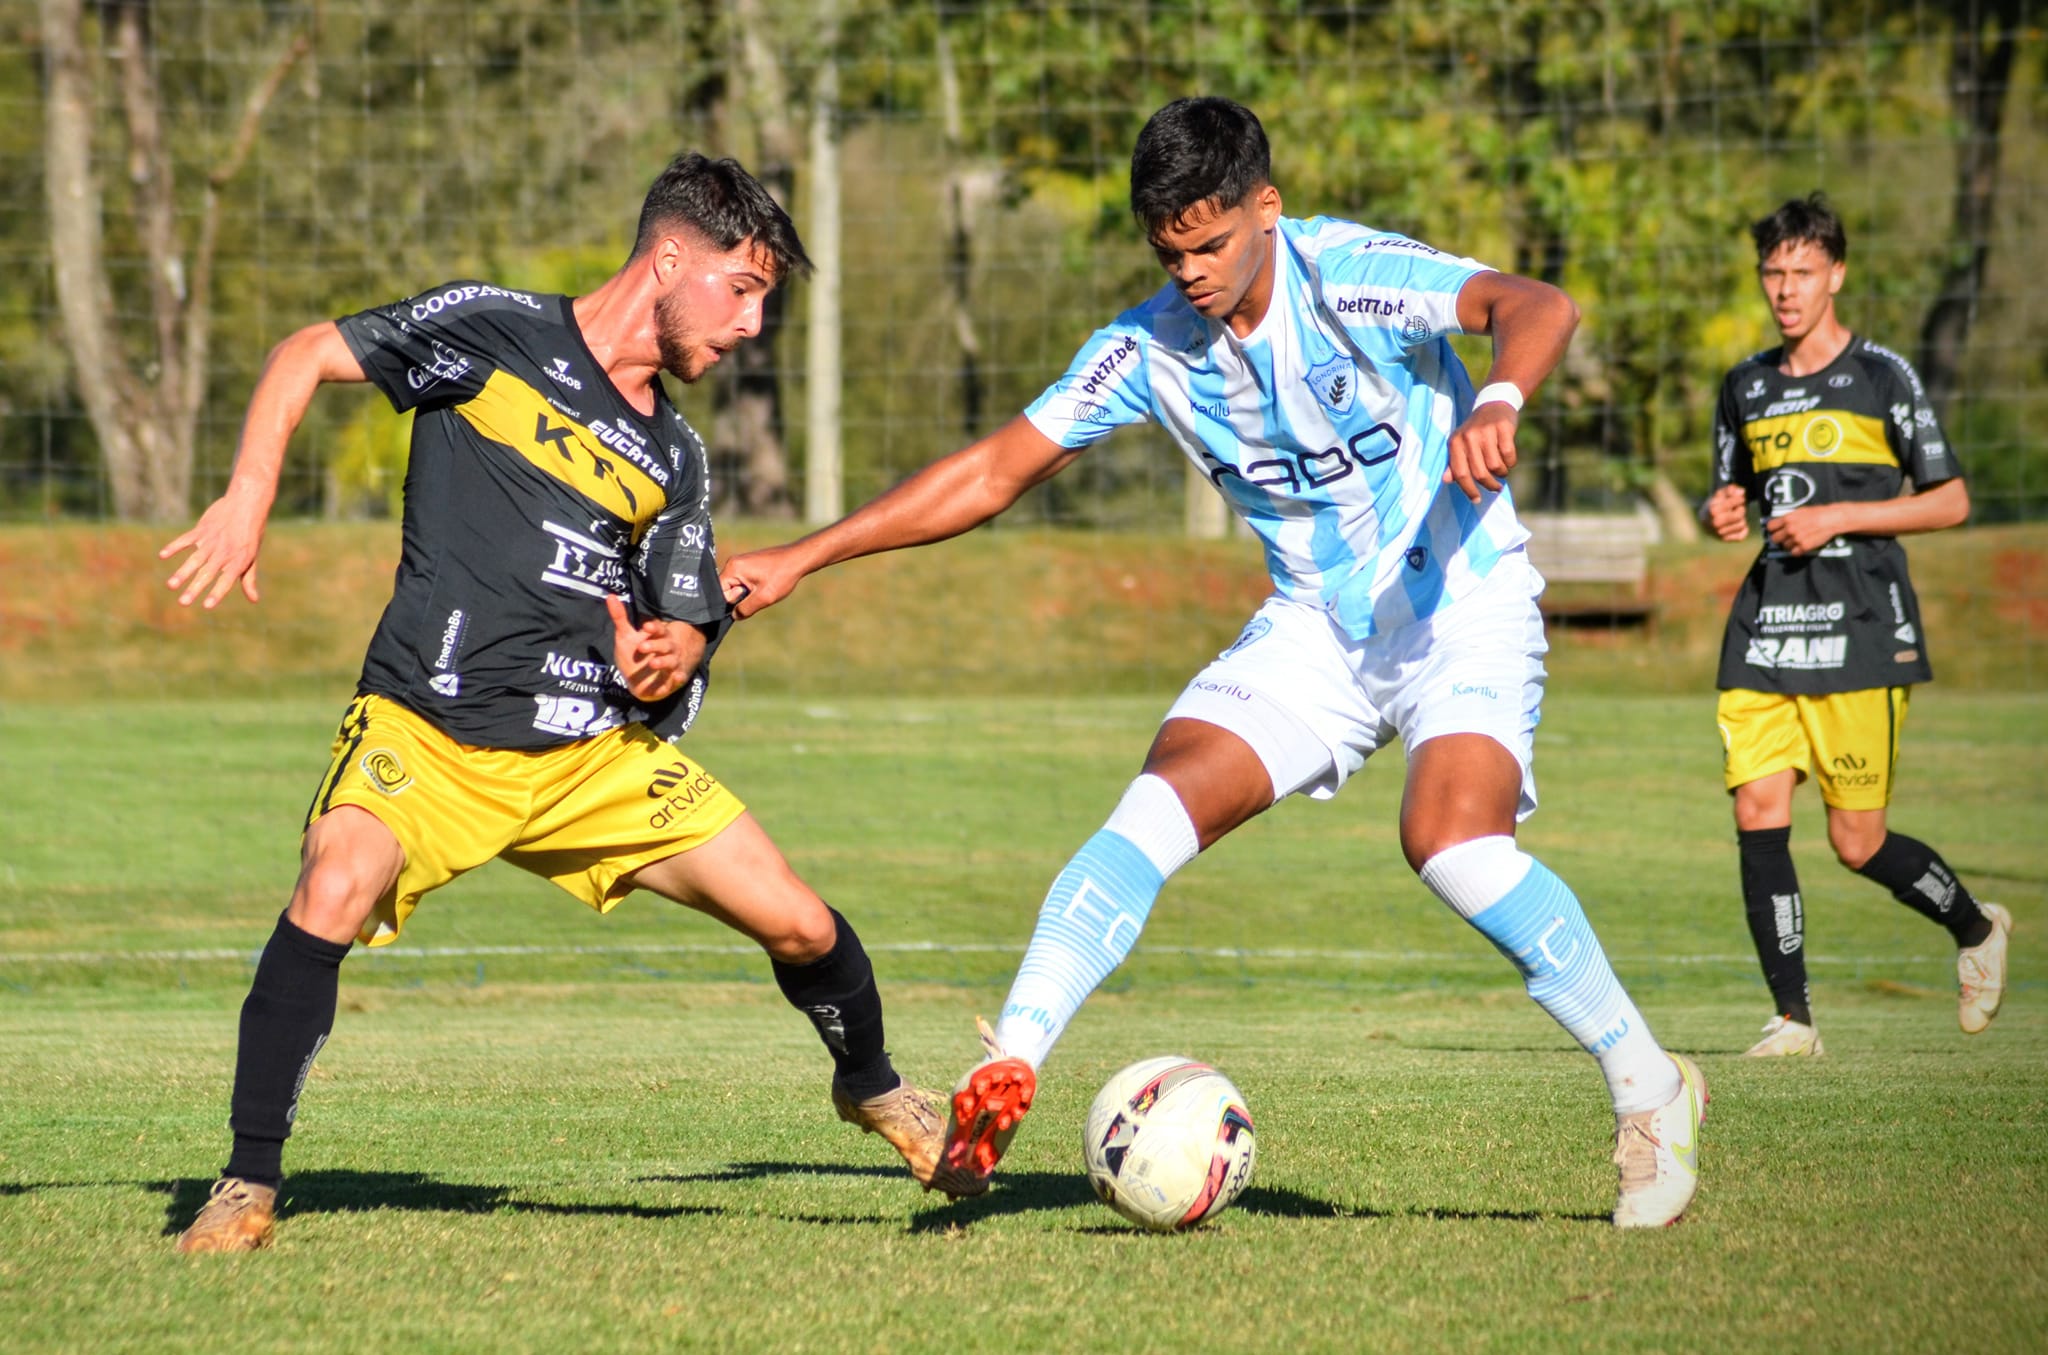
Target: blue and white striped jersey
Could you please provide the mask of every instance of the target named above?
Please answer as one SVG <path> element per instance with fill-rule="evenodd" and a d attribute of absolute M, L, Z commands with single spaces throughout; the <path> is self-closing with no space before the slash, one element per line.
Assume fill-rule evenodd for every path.
<path fill-rule="evenodd" d="M 1445 336 L 1459 332 L 1455 301 L 1464 282 L 1487 267 L 1393 234 L 1321 217 L 1279 221 L 1274 299 L 1259 326 L 1246 340 L 1195 312 L 1171 285 L 1093 334 L 1065 373 L 1025 411 L 1036 428 L 1066 448 L 1083 448 L 1122 425 L 1156 419 L 1260 537 L 1277 591 L 1330 609 L 1348 634 L 1361 639 L 1430 615 L 1473 589 L 1501 555 L 1527 539 L 1505 490 L 1472 504 L 1457 487 L 1444 485 L 1449 435 L 1470 412 L 1473 386 Z"/>

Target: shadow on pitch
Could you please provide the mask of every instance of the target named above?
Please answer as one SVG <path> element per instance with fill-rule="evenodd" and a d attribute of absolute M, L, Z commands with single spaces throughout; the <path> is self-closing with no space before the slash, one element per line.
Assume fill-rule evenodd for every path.
<path fill-rule="evenodd" d="M 1496 1210 L 1443 1209 L 1413 1206 L 1394 1210 L 1344 1205 L 1287 1188 L 1254 1186 L 1247 1188 L 1232 1207 L 1234 1212 L 1277 1219 L 1389 1220 L 1410 1218 L 1447 1221 L 1560 1222 L 1611 1225 L 1609 1214 L 1500 1209 Z M 909 1228 L 912 1233 L 964 1229 L 988 1218 L 1046 1210 L 1072 1209 L 1096 1203 L 1092 1190 L 1080 1175 L 1037 1172 L 1000 1173 L 988 1195 L 955 1201 L 915 1215 Z M 1129 1224 L 1105 1223 L 1080 1229 L 1085 1233 L 1111 1235 L 1132 1232 Z"/>
<path fill-rule="evenodd" d="M 657 1219 L 686 1216 L 724 1216 L 728 1211 L 716 1207 L 693 1205 L 562 1203 L 521 1198 L 509 1187 L 440 1181 L 419 1173 L 316 1170 L 292 1174 L 286 1184 L 278 1216 L 281 1221 L 300 1215 L 394 1210 L 462 1214 L 528 1213 L 556 1216 L 589 1215 Z M 165 1235 L 175 1235 L 188 1226 L 204 1204 L 214 1182 L 210 1179 L 183 1178 L 143 1183 L 144 1188 L 167 1193 Z"/>
<path fill-rule="evenodd" d="M 677 1184 L 749 1181 L 786 1176 L 905 1178 L 905 1170 L 901 1167 L 872 1166 L 811 1162 L 775 1162 L 729 1163 L 715 1170 L 700 1173 L 655 1175 L 635 1178 L 644 1182 Z"/>

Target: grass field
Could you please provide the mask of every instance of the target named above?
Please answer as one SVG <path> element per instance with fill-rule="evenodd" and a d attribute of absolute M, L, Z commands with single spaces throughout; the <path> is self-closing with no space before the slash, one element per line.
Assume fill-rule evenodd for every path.
<path fill-rule="evenodd" d="M 1523 996 L 1507 967 L 1400 867 L 1392 823 L 1399 768 L 1374 766 L 1334 804 L 1287 803 L 1195 863 L 1170 885 L 1137 956 L 1089 1003 L 1048 1067 L 1044 1093 L 990 1197 L 952 1205 L 917 1192 L 884 1146 L 837 1123 L 823 1095 L 828 1065 L 755 954 L 706 921 L 640 895 L 603 919 L 510 868 L 489 866 L 427 902 L 399 947 L 346 965 L 339 1025 L 303 1100 L 277 1248 L 246 1258 L 178 1258 L 170 1248 L 222 1161 L 236 1009 L 294 870 L 294 832 L 340 702 L 0 706 L 0 1344 L 10 1351 L 771 1349 L 776 1350 L 1936 1349 L 2039 1350 L 2048 1339 L 2048 986 L 2041 982 L 2048 876 L 2040 845 L 2048 697 L 1934 692 L 1916 701 L 1897 816 L 2020 918 L 2008 1009 L 1985 1037 L 1957 1033 L 1945 937 L 1830 861 L 1811 800 L 1797 831 L 1826 1061 L 1791 1067 L 1737 1059 L 1769 1010 L 1741 918 L 1708 699 L 1553 699 L 1539 741 L 1544 805 L 1524 839 L 1578 887 L 1624 978 L 1667 1044 L 1699 1053 L 1712 1086 L 1701 1195 L 1682 1226 L 1649 1236 L 1611 1230 L 1610 1118 L 1597 1072 Z M 804 701 L 755 697 L 714 701 L 693 741 L 875 950 L 899 1064 L 928 1082 L 948 1082 L 974 1053 L 971 1016 L 995 1011 L 1046 882 L 1131 775 L 1163 703 L 1158 698 Z M 1215 1060 L 1246 1090 L 1261 1134 L 1259 1175 L 1238 1206 L 1197 1235 L 1140 1236 L 1090 1198 L 1079 1170 L 1078 1125 L 1095 1086 L 1122 1062 L 1165 1051 Z"/>

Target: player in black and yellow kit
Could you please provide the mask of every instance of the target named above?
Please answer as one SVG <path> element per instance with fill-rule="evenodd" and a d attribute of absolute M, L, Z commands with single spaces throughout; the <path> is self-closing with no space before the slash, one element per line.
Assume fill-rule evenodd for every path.
<path fill-rule="evenodd" d="M 1959 948 L 1959 1024 L 1968 1034 L 1984 1031 L 2002 1000 L 2010 916 L 2000 905 L 1977 902 L 1933 848 L 1886 827 L 1896 758 L 1911 687 L 1933 676 L 1900 536 L 1960 525 L 1970 509 L 1964 479 L 1915 372 L 1903 358 L 1842 326 L 1833 301 L 1845 278 L 1847 243 L 1840 221 L 1817 194 L 1787 203 L 1752 227 L 1762 287 L 1783 343 L 1737 365 L 1724 380 L 1716 415 L 1714 487 L 1702 514 L 1721 540 L 1746 539 L 1748 504 L 1757 503 L 1766 540 L 1733 602 L 1720 661 L 1718 721 L 1726 755 L 1725 782 L 1733 797 L 1747 919 L 1777 1010 L 1750 1056 L 1818 1055 L 1823 1047 L 1810 1010 L 1804 959 L 1803 904 L 1789 849 L 1792 794 L 1799 779 L 1816 776 L 1827 811 L 1830 842 L 1839 860 L 1951 932 Z"/>
<path fill-rule="evenodd" d="M 254 391 L 229 488 L 162 556 L 191 551 L 168 579 L 184 604 L 216 605 L 236 586 L 257 602 L 256 558 L 288 441 L 321 383 L 369 381 L 414 418 L 398 576 L 305 823 L 299 882 L 261 958 L 243 1011 L 231 1113 L 234 1150 L 209 1202 L 179 1241 L 181 1251 L 249 1250 L 271 1240 L 282 1153 L 307 1071 L 334 1024 L 339 966 L 354 941 L 377 946 L 395 940 L 423 894 L 496 857 L 543 876 L 602 912 L 639 887 L 703 911 L 761 943 L 786 997 L 813 1020 L 835 1063 L 831 1097 L 841 1116 L 890 1140 L 922 1183 L 973 1192 L 938 1163 L 943 1113 L 895 1072 L 883 1045 L 882 1009 L 867 956 L 851 926 L 801 881 L 739 799 L 671 742 L 689 728 L 704 695 L 709 659 L 730 619 L 714 556 L 705 447 L 663 394 L 661 370 L 690 383 L 760 328 L 763 298 L 808 261 L 788 216 L 737 163 L 682 155 L 648 191 L 631 257 L 609 281 L 583 297 L 532 294 L 464 280 L 298 332 L 275 349 Z"/>

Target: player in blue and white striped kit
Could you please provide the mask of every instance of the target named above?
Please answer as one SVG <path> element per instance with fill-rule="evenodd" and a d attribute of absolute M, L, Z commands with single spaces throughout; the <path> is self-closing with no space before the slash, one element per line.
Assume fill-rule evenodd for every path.
<path fill-rule="evenodd" d="M 1402 851 L 1423 882 L 1515 963 L 1532 997 L 1599 1060 L 1616 1108 L 1617 1226 L 1671 1223 L 1692 1199 L 1705 1084 L 1692 1061 L 1663 1052 L 1613 973 L 1571 889 L 1515 844 L 1515 825 L 1536 808 L 1530 753 L 1545 678 L 1539 578 L 1501 476 L 1514 466 L 1518 408 L 1564 354 L 1579 313 L 1557 289 L 1346 221 L 1284 218 L 1258 118 L 1230 100 L 1203 97 L 1171 103 L 1148 122 L 1132 156 L 1132 205 L 1170 284 L 1093 335 L 1064 374 L 1018 418 L 806 539 L 729 561 L 723 579 L 741 617 L 779 601 L 809 572 L 857 556 L 948 538 L 992 518 L 1121 424 L 1159 422 L 1261 539 L 1275 590 L 1234 644 L 1191 681 L 1166 716 L 1138 779 L 1054 882 L 982 1063 L 962 1078 L 949 1127 L 949 1161 L 985 1177 L 1035 1094 L 1036 1070 L 1081 1003 L 1130 951 L 1165 880 L 1207 846 L 1289 794 L 1328 798 L 1379 749 L 1398 737 L 1409 759 L 1400 823 Z M 1490 382 L 1476 394 L 1446 335 L 1492 335 Z"/>

